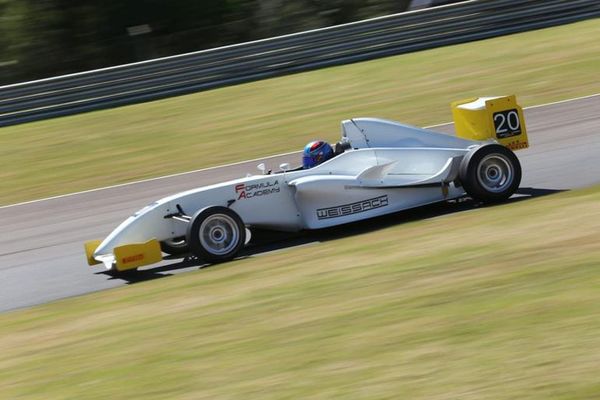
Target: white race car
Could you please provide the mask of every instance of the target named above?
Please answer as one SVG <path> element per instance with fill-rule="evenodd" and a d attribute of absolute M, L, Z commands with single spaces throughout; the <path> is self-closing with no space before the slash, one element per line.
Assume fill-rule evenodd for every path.
<path fill-rule="evenodd" d="M 262 166 L 263 174 L 194 189 L 163 198 L 145 207 L 126 220 L 102 241 L 92 241 L 85 244 L 89 265 L 102 263 L 111 271 L 125 271 L 161 261 L 163 252 L 173 254 L 191 253 L 206 262 L 213 263 L 233 259 L 249 239 L 248 231 L 254 228 L 287 231 L 311 230 L 344 224 L 467 195 L 479 201 L 495 202 L 507 199 L 518 189 L 521 177 L 520 163 L 512 150 L 528 147 L 523 114 L 514 96 L 471 99 L 452 103 L 457 137 L 381 119 L 361 118 L 346 120 L 341 123 L 341 141 L 336 144 L 335 156 L 314 168 L 291 170 L 289 164 L 282 164 L 278 172 L 265 174 Z"/>

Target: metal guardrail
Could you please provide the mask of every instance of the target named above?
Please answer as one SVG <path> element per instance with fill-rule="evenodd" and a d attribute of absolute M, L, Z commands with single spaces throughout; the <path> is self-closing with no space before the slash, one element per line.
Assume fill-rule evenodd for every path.
<path fill-rule="evenodd" d="M 0 87 L 0 126 L 4 126 L 105 108 L 146 101 L 318 68 L 360 61 L 557 25 L 600 16 L 600 0 L 472 0 L 462 3 L 393 15 L 305 32 L 136 63 Z"/>

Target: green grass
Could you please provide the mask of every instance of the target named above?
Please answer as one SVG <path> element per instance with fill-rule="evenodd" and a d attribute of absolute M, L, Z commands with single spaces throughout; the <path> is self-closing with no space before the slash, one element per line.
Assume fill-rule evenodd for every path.
<path fill-rule="evenodd" d="M 574 24 L 509 36 L 288 76 L 158 101 L 0 129 L 0 205 L 157 176 L 299 149 L 309 140 L 319 138 L 335 141 L 339 136 L 339 120 L 355 116 L 378 116 L 420 125 L 444 122 L 451 120 L 449 104 L 452 100 L 474 96 L 496 94 L 516 94 L 524 106 L 600 92 L 598 69 L 600 62 L 600 19 L 596 19 Z"/>
<path fill-rule="evenodd" d="M 399 225 L 300 248 L 237 261 L 194 272 L 128 286 L 0 315 L 0 399 L 333 399 L 591 399 L 600 397 L 600 270 L 600 187 Z"/>

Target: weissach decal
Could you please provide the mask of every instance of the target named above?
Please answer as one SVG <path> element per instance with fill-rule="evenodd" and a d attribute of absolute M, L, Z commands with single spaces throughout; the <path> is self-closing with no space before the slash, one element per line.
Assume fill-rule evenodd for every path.
<path fill-rule="evenodd" d="M 384 195 L 378 197 L 357 202 L 333 207 L 317 209 L 316 213 L 319 220 L 341 217 L 344 216 L 359 213 L 378 208 L 384 207 L 388 205 L 388 195 Z"/>

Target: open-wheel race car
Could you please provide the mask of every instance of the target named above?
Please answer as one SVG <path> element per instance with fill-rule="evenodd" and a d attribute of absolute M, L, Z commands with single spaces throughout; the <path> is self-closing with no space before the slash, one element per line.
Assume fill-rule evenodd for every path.
<path fill-rule="evenodd" d="M 371 118 L 358 118 L 341 121 L 341 141 L 336 144 L 335 156 L 310 169 L 291 169 L 289 164 L 282 164 L 277 172 L 262 174 L 194 189 L 163 198 L 143 208 L 127 219 L 102 241 L 89 241 L 85 245 L 89 265 L 102 263 L 110 270 L 119 272 L 162 261 L 162 252 L 173 255 L 190 253 L 205 262 L 213 263 L 231 260 L 247 242 L 249 229 L 257 228 L 284 231 L 311 230 L 349 223 L 432 203 L 468 196 L 483 202 L 498 202 L 508 199 L 518 188 L 521 178 L 521 166 L 513 150 L 529 147 L 522 111 L 514 96 L 471 99 L 452 104 L 457 137 L 386 120 Z"/>

